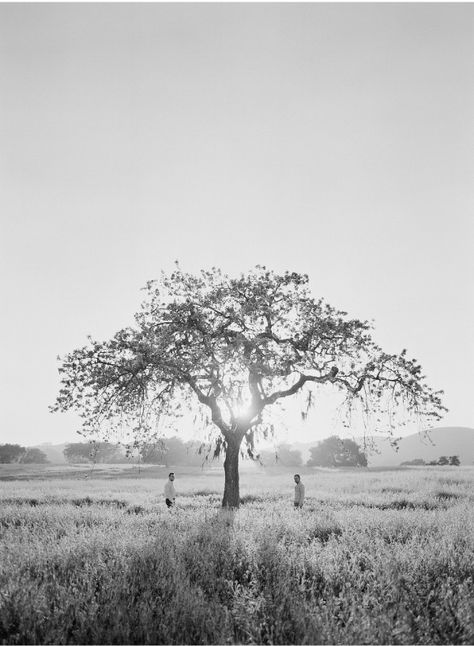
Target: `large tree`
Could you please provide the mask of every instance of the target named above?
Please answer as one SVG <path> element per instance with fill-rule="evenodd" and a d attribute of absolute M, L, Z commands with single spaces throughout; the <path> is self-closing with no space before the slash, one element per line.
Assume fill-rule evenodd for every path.
<path fill-rule="evenodd" d="M 223 506 L 239 506 L 239 454 L 245 449 L 252 457 L 256 432 L 272 433 L 271 412 L 273 405 L 299 393 L 305 393 L 307 408 L 314 401 L 314 385 L 330 385 L 345 392 L 348 409 L 358 402 L 365 415 L 385 413 L 389 431 L 396 423 L 393 416 L 399 408 L 424 418 L 423 423 L 440 419 L 444 409 L 439 395 L 426 384 L 419 365 L 403 351 L 397 355 L 384 352 L 371 339 L 369 322 L 349 318 L 320 299 L 316 301 L 309 292 L 308 276 L 288 272 L 278 275 L 262 266 L 233 279 L 215 268 L 192 276 L 177 267 L 175 271 L 147 284 L 145 300 L 135 318 L 135 325 L 121 330 L 110 340 L 99 342 L 89 337 L 89 344 L 66 355 L 61 364 L 62 386 L 53 410 L 77 410 L 83 418 L 82 433 L 90 437 L 131 428 L 139 441 L 149 441 L 159 427 L 161 418 L 169 419 L 197 402 L 203 421 L 217 429 L 215 454 L 225 451 L 225 481 Z"/>

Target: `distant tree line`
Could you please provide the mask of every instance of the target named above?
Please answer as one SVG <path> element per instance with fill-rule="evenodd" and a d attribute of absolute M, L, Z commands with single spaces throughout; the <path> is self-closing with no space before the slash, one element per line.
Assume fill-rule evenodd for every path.
<path fill-rule="evenodd" d="M 405 461 L 401 463 L 401 466 L 443 466 L 447 465 L 454 466 L 460 466 L 460 460 L 458 455 L 454 455 L 452 456 L 442 456 L 436 460 L 434 460 L 427 462 L 420 458 L 417 458 L 410 461 Z"/>
<path fill-rule="evenodd" d="M 208 459 L 212 457 L 209 446 L 198 441 L 189 441 L 185 442 L 177 437 L 170 437 L 154 444 L 147 445 L 141 449 L 141 460 L 146 464 L 162 464 L 166 466 L 175 465 L 200 466 Z"/>
<path fill-rule="evenodd" d="M 158 464 L 168 466 L 201 466 L 206 461 L 213 457 L 210 446 L 197 441 L 183 441 L 177 436 L 159 440 L 155 443 L 142 446 L 136 459 L 145 464 Z M 335 435 L 319 442 L 315 447 L 310 448 L 310 459 L 306 462 L 306 466 L 339 467 L 367 466 L 367 458 L 358 445 L 352 440 L 343 440 Z M 85 463 L 89 462 L 104 463 L 123 463 L 131 460 L 123 446 L 106 442 L 93 442 L 91 443 L 71 443 L 66 446 L 63 452 L 65 459 L 70 463 Z M 260 463 L 264 466 L 278 465 L 292 467 L 304 466 L 301 451 L 294 449 L 287 443 L 281 443 L 272 450 L 262 450 L 258 457 Z"/>
<path fill-rule="evenodd" d="M 146 464 L 158 464 L 168 466 L 200 466 L 214 456 L 209 445 L 196 441 L 184 441 L 176 437 L 164 438 L 152 444 L 147 444 L 141 447 L 138 455 L 132 458 Z M 306 466 L 343 467 L 367 466 L 367 458 L 358 445 L 352 440 L 343 440 L 335 435 L 319 442 L 316 446 L 310 449 L 310 459 L 306 462 Z M 69 443 L 64 449 L 63 453 L 66 460 L 70 463 L 124 463 L 130 461 L 130 457 L 123 446 L 106 442 Z M 292 467 L 304 466 L 301 451 L 294 449 L 287 443 L 281 443 L 272 450 L 262 450 L 258 457 L 260 463 L 264 466 L 278 465 Z"/>
<path fill-rule="evenodd" d="M 190 466 L 201 466 L 209 456 L 208 446 L 196 441 L 183 441 L 177 437 L 161 439 L 155 443 L 145 445 L 141 447 L 138 454 L 134 455 L 122 445 L 105 442 L 83 442 L 67 444 L 62 452 L 67 462 L 78 464 L 91 462 L 112 464 L 119 463 L 127 463 L 131 461 L 139 461 L 145 464 L 150 464 Z"/>
<path fill-rule="evenodd" d="M 46 454 L 38 448 L 32 447 L 25 447 L 18 444 L 0 444 L 0 463 L 5 464 L 12 463 L 33 464 L 44 464 L 48 462 Z"/>
<path fill-rule="evenodd" d="M 334 467 L 348 467 L 367 466 L 367 457 L 355 441 L 348 439 L 342 439 L 337 436 L 332 436 L 317 443 L 317 445 L 310 448 L 310 457 L 305 466 Z M 297 450 L 293 450 L 289 444 L 281 444 L 275 448 L 275 452 L 266 451 L 260 452 L 260 461 L 266 466 L 274 464 L 280 464 L 284 466 L 302 466 L 303 462 L 301 452 Z"/>
<path fill-rule="evenodd" d="M 303 462 L 302 456 L 300 450 L 292 450 L 290 445 L 286 443 L 282 443 L 275 447 L 274 451 L 267 450 L 261 451 L 259 455 L 259 462 L 265 466 L 279 465 L 286 466 L 293 466 L 295 467 L 302 466 Z"/>
<path fill-rule="evenodd" d="M 366 455 L 355 441 L 350 439 L 343 439 L 335 435 L 321 441 L 315 446 L 310 448 L 310 457 L 305 466 L 328 467 L 366 467 L 368 463 Z M 260 460 L 266 466 L 279 463 L 284 466 L 302 466 L 303 462 L 300 451 L 292 450 L 289 444 L 279 444 L 274 452 L 264 451 L 260 454 Z M 402 462 L 400 466 L 442 466 L 446 465 L 459 466 L 460 460 L 458 455 L 442 456 L 436 460 L 426 462 L 420 458 Z"/>
<path fill-rule="evenodd" d="M 200 466 L 207 460 L 213 457 L 209 446 L 197 441 L 184 441 L 177 437 L 170 437 L 142 447 L 135 459 L 145 464 L 158 464 L 168 466 Z M 355 440 L 343 439 L 335 435 L 318 442 L 315 446 L 310 448 L 310 457 L 305 466 L 326 467 L 367 467 L 367 457 Z M 67 444 L 63 451 L 65 459 L 70 463 L 128 463 L 130 459 L 125 448 L 121 445 L 107 442 L 80 442 Z M 48 462 L 47 455 L 37 447 L 24 447 L 18 444 L 1 444 L 0 449 L 0 463 L 44 464 Z M 304 466 L 301 451 L 294 449 L 287 443 L 281 443 L 272 450 L 260 451 L 259 460 L 263 466 L 280 465 L 290 467 Z M 400 466 L 460 466 L 459 455 L 442 456 L 436 460 L 426 462 L 420 458 L 402 462 Z"/>
<path fill-rule="evenodd" d="M 106 442 L 80 442 L 76 443 L 68 443 L 62 452 L 67 462 L 79 464 L 91 462 L 106 463 L 114 463 L 125 462 L 126 459 L 120 445 Z"/>

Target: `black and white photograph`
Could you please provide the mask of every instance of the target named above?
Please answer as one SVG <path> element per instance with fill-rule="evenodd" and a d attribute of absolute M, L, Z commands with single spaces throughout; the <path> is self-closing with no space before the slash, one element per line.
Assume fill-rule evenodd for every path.
<path fill-rule="evenodd" d="M 0 530 L 0 644 L 375 645 L 474 644 L 474 5 L 470 2 L 0 2 L 0 279 L 1 283 Z"/>

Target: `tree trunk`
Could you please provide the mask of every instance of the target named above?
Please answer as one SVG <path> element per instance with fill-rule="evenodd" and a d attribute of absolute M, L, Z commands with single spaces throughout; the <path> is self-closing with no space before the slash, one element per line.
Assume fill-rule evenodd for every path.
<path fill-rule="evenodd" d="M 223 507 L 238 508 L 240 504 L 239 475 L 239 462 L 240 442 L 236 439 L 232 439 L 227 442 L 227 446 L 226 455 L 224 463 L 225 479 L 224 494 L 222 504 Z"/>

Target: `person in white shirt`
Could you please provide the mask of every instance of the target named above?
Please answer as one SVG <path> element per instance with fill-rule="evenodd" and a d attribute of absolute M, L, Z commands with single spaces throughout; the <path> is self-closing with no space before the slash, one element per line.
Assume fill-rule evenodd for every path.
<path fill-rule="evenodd" d="M 174 507 L 176 496 L 176 491 L 174 485 L 175 476 L 174 472 L 170 472 L 168 477 L 168 481 L 166 483 L 164 488 L 165 502 L 168 508 Z"/>
<path fill-rule="evenodd" d="M 301 478 L 299 474 L 294 474 L 294 480 L 296 484 L 295 489 L 294 508 L 301 508 L 303 505 L 305 493 L 305 488 L 302 482 L 301 483 Z"/>

